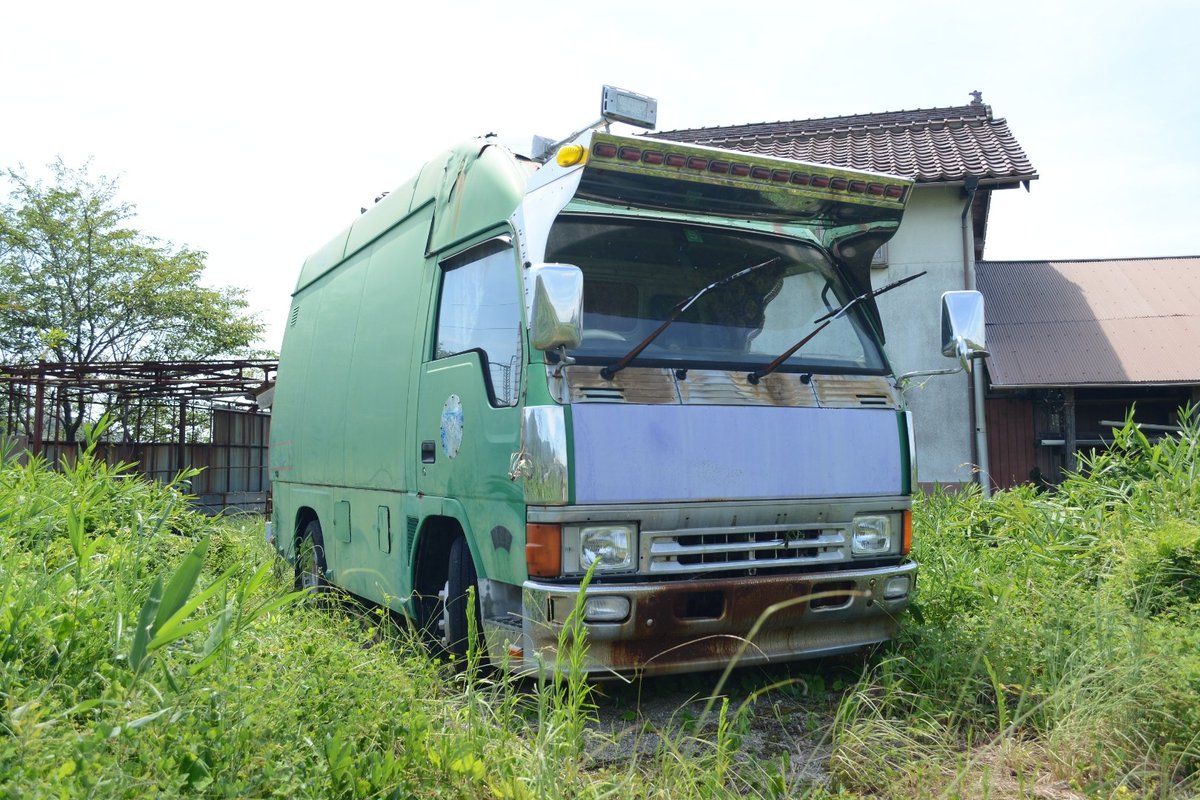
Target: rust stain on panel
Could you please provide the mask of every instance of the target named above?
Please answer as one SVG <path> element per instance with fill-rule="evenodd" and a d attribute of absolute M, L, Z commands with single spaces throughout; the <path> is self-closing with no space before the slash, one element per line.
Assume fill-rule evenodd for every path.
<path fill-rule="evenodd" d="M 886 378 L 874 376 L 838 375 L 817 375 L 812 377 L 812 384 L 821 407 L 876 407 L 895 408 L 897 403 L 894 391 Z"/>
<path fill-rule="evenodd" d="M 726 580 L 697 581 L 667 587 L 638 599 L 638 619 L 632 639 L 607 642 L 612 663 L 624 667 L 638 667 L 652 660 L 666 663 L 695 661 L 715 657 L 732 657 L 740 646 L 740 638 L 723 634 L 749 631 L 767 609 L 775 604 L 804 597 L 811 592 L 812 584 L 808 580 L 768 578 L 751 579 L 733 586 Z M 807 601 L 800 601 L 782 609 L 763 622 L 762 631 L 793 628 L 799 625 L 807 614 Z M 694 616 L 717 608 L 716 598 L 720 598 L 719 617 Z M 689 597 L 701 598 L 698 607 L 689 608 Z"/>
<path fill-rule="evenodd" d="M 565 369 L 571 402 L 622 402 L 634 404 L 678 404 L 679 399 L 672 373 L 669 369 L 626 369 L 608 381 L 600 376 L 601 367 L 577 365 Z"/>

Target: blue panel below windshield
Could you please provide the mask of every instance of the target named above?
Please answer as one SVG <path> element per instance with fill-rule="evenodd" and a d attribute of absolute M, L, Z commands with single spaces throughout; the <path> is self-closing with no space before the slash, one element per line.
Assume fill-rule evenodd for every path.
<path fill-rule="evenodd" d="M 902 494 L 902 454 L 894 410 L 703 406 L 637 406 L 598 403 L 573 405 L 575 500 L 579 504 L 873 496 Z"/>

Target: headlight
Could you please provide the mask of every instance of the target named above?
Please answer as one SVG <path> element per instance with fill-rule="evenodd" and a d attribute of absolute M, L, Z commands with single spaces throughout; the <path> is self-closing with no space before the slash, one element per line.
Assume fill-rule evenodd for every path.
<path fill-rule="evenodd" d="M 580 528 L 579 536 L 578 566 L 581 571 L 587 571 L 595 562 L 597 571 L 615 571 L 631 569 L 633 565 L 634 545 L 636 527 L 632 525 L 594 525 Z"/>
<path fill-rule="evenodd" d="M 890 553 L 893 549 L 895 527 L 891 516 L 876 515 L 855 517 L 853 521 L 852 536 L 852 555 L 880 555 Z"/>

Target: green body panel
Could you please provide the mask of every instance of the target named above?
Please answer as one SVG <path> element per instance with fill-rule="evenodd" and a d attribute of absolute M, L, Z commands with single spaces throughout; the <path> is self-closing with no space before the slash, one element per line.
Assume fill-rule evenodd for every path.
<path fill-rule="evenodd" d="M 463 506 L 469 538 L 488 537 L 484 547 L 471 546 L 481 575 L 508 582 L 520 582 L 525 576 L 524 536 L 525 516 L 522 486 L 508 478 L 510 457 L 519 447 L 521 411 L 520 407 L 494 408 L 489 403 L 479 353 L 469 352 L 425 364 L 422 370 L 417 427 L 418 441 L 434 443 L 435 462 L 421 464 L 417 489 L 427 496 L 454 498 Z M 442 419 L 447 400 L 453 396 L 460 401 L 462 413 L 461 447 L 451 456 L 443 445 Z M 498 549 L 491 545 L 491 531 L 497 527 L 503 528 L 508 534 L 497 532 L 496 541 L 507 543 L 507 547 Z"/>
<path fill-rule="evenodd" d="M 432 361 L 440 260 L 488 232 L 501 233 L 523 194 L 528 172 L 507 152 L 473 140 L 429 162 L 418 175 L 388 195 L 305 262 L 294 296 L 281 354 L 272 429 L 271 472 L 279 551 L 291 560 L 303 520 L 315 515 L 322 525 L 330 580 L 353 593 L 402 609 L 414 590 L 412 557 L 432 518 L 452 517 L 468 536 L 479 576 L 518 583 L 525 579 L 523 494 L 520 485 L 507 479 L 508 461 L 519 440 L 521 408 L 491 408 L 478 353 Z M 450 392 L 461 397 L 469 427 L 462 451 L 452 460 L 440 451 L 434 465 L 421 462 L 421 441 L 438 441 L 443 403 Z M 512 281 L 520 281 L 519 264 L 514 256 Z"/>
<path fill-rule="evenodd" d="M 286 331 L 278 383 L 279 395 L 273 411 L 272 476 L 274 480 L 313 485 L 341 485 L 402 491 L 408 488 L 406 477 L 408 422 L 413 361 L 421 357 L 413 335 L 428 315 L 428 304 L 417 295 L 427 261 L 420 255 L 427 233 L 430 215 L 425 211 L 408 219 L 294 297 L 291 323 Z"/>
<path fill-rule="evenodd" d="M 478 142 L 468 143 L 446 154 L 436 201 L 437 209 L 428 247 L 429 253 L 442 252 L 454 245 L 493 227 L 511 215 L 524 195 L 529 175 L 505 149 L 488 146 L 481 150 Z M 426 172 L 436 163 L 432 161 Z"/>
<path fill-rule="evenodd" d="M 503 149 L 491 146 L 486 140 L 471 140 L 449 150 L 425 164 L 417 175 L 379 200 L 374 206 L 305 261 L 296 288 L 297 294 L 425 205 L 433 203 L 436 210 L 434 228 L 426 231 L 427 241 L 424 251 L 428 254 L 439 252 L 505 220 L 512 214 L 524 193 L 529 174 Z"/>
<path fill-rule="evenodd" d="M 407 217 L 416 207 L 420 207 L 423 203 L 413 203 L 413 194 L 417 181 L 415 177 L 379 200 L 373 209 L 359 218 L 347 231 L 345 256 L 351 255 L 369 244 L 389 230 L 395 225 L 397 220 Z"/>
<path fill-rule="evenodd" d="M 910 450 L 910 444 L 904 407 L 902 404 L 896 414 L 902 458 L 901 470 L 902 484 L 902 495 L 911 495 L 913 490 L 911 477 L 911 466 L 913 454 Z"/>

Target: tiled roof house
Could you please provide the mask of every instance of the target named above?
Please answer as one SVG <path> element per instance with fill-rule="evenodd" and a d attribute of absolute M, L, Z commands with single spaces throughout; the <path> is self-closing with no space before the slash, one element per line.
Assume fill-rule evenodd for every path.
<path fill-rule="evenodd" d="M 905 176 L 927 186 L 963 186 L 969 177 L 978 181 L 978 186 L 986 189 L 1028 187 L 1038 174 L 1004 118 L 994 118 L 991 106 L 978 101 L 962 106 L 726 126 L 653 132 L 652 137 L 799 160 Z M 982 192 L 973 208 L 976 257 L 982 257 L 990 192 Z"/>
<path fill-rule="evenodd" d="M 906 176 L 917 181 L 902 226 L 879 256 L 874 281 L 878 286 L 925 270 L 926 276 L 878 299 L 887 334 L 889 356 L 897 373 L 948 367 L 941 355 L 940 298 L 944 291 L 975 287 L 974 261 L 982 257 L 992 191 L 1029 185 L 1039 175 L 1004 118 L 997 118 L 976 92 L 973 102 L 962 106 L 653 132 L 655 138 Z M 920 451 L 919 480 L 923 483 L 962 484 L 976 479 L 987 449 L 976 432 L 975 417 L 983 391 L 961 374 L 921 381 L 907 391 Z"/>
<path fill-rule="evenodd" d="M 654 137 L 852 168 L 899 174 L 917 181 L 904 222 L 880 262 L 877 285 L 925 269 L 927 277 L 880 299 L 892 361 L 898 372 L 936 368 L 939 332 L 934 304 L 942 291 L 979 286 L 988 304 L 988 382 L 935 377 L 907 390 L 920 446 L 920 480 L 925 483 L 958 483 L 989 473 L 996 485 L 1007 486 L 1035 475 L 1052 480 L 1075 465 L 1075 449 L 1103 444 L 1108 422 L 1122 419 L 1132 404 L 1149 431 L 1169 431 L 1180 404 L 1200 402 L 1200 357 L 1195 296 L 1200 289 L 1200 258 L 982 262 L 992 190 L 1028 186 L 1039 174 L 1006 122 L 974 93 L 975 101 L 961 106 L 659 132 Z"/>

